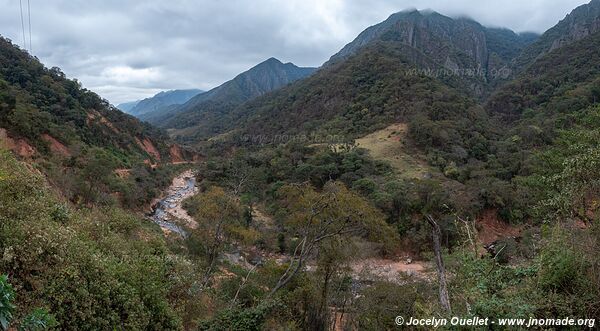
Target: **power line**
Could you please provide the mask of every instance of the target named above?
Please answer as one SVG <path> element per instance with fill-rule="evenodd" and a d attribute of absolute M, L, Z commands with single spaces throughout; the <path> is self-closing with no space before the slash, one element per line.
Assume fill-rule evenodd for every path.
<path fill-rule="evenodd" d="M 31 21 L 31 13 L 30 4 L 30 0 L 27 0 L 28 12 L 28 16 L 29 34 L 29 46 L 30 54 L 32 54 L 32 40 Z"/>
<path fill-rule="evenodd" d="M 25 31 L 24 24 L 23 11 L 22 0 L 20 0 L 20 15 L 22 28 L 23 44 L 23 48 L 25 49 L 27 48 L 26 44 Z"/>

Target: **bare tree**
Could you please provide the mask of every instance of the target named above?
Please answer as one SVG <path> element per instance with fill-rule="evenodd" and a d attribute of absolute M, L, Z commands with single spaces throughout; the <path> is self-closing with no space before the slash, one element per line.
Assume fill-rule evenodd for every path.
<path fill-rule="evenodd" d="M 440 227 L 431 215 L 426 215 L 427 220 L 432 227 L 432 233 L 436 265 L 438 273 L 439 289 L 439 297 L 441 306 L 448 312 L 451 312 L 451 308 L 449 298 L 447 287 L 447 281 L 441 251 L 440 237 L 441 233 Z"/>

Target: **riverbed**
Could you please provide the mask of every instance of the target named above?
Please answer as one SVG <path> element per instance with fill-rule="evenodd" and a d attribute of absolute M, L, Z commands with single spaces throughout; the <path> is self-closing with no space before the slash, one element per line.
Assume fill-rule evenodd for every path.
<path fill-rule="evenodd" d="M 198 225 L 191 216 L 183 209 L 182 204 L 185 199 L 194 195 L 198 192 L 195 175 L 192 170 L 187 170 L 174 178 L 172 183 L 166 191 L 164 197 L 156 201 L 152 205 L 152 212 L 149 216 L 155 223 L 159 225 L 165 234 L 175 233 L 183 237 L 187 237 L 187 229 L 193 229 Z"/>

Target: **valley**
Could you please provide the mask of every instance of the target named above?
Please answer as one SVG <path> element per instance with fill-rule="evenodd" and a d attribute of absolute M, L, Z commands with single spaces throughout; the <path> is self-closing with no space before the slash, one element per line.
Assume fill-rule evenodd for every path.
<path fill-rule="evenodd" d="M 124 41 L 106 29 L 111 40 L 98 39 L 103 49 L 115 42 L 119 50 L 83 55 L 63 70 L 45 66 L 73 49 L 59 37 L 39 53 L 5 37 L 0 37 L 0 330 L 203 330 L 207 331 L 304 330 L 396 330 L 398 318 L 525 319 L 600 319 L 600 51 L 600 0 L 591 0 L 536 33 L 492 27 L 463 15 L 447 16 L 434 10 L 399 9 L 356 34 L 331 51 L 326 41 L 337 29 L 293 23 L 291 30 L 278 24 L 272 7 L 258 15 L 249 7 L 237 18 L 225 14 L 238 11 L 238 4 L 199 6 L 219 20 L 216 31 L 201 24 L 212 18 L 193 13 L 199 4 L 178 2 L 168 9 L 151 2 L 130 9 L 116 29 L 134 29 L 143 44 Z M 318 10 L 337 24 L 364 24 L 344 20 L 355 11 L 339 13 L 326 6 Z M 513 5 L 516 15 L 526 10 L 534 18 L 548 12 Z M 96 10 L 110 21 L 114 3 Z M 85 84 L 64 73 L 81 73 Z M 272 56 L 294 57 L 294 64 Z M 170 17 L 170 24 L 158 24 L 162 17 Z"/>

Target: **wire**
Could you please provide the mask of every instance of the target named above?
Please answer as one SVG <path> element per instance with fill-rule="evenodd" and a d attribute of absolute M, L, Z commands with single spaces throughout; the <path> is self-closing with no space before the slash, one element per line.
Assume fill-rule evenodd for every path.
<path fill-rule="evenodd" d="M 31 21 L 31 13 L 30 4 L 30 0 L 27 0 L 28 12 L 28 16 L 29 34 L 29 46 L 30 54 L 32 54 L 32 40 Z"/>
<path fill-rule="evenodd" d="M 25 31 L 24 24 L 23 11 L 22 0 L 20 0 L 20 13 L 22 29 L 23 43 L 23 48 L 25 49 L 27 48 L 26 44 Z"/>

